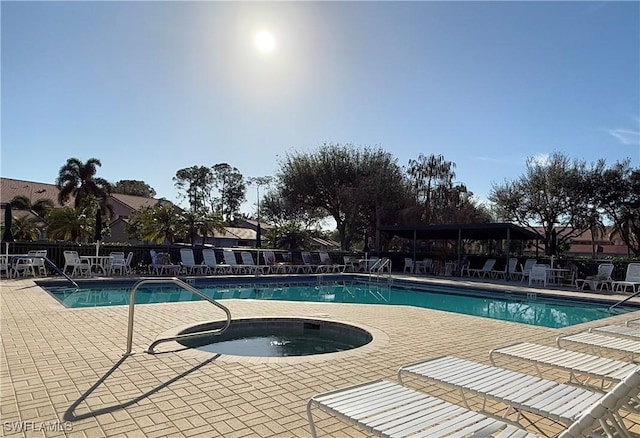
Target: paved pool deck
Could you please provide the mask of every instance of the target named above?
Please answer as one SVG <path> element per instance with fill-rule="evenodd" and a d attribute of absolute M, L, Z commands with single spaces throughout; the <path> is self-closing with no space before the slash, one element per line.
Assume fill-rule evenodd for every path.
<path fill-rule="evenodd" d="M 137 305 L 133 343 L 134 355 L 123 357 L 126 345 L 128 306 L 68 309 L 30 280 L 1 280 L 0 412 L 2 436 L 53 437 L 310 437 L 305 406 L 312 395 L 376 379 L 396 380 L 396 371 L 402 365 L 443 355 L 452 355 L 487 363 L 490 349 L 517 342 L 526 341 L 553 346 L 556 336 L 640 317 L 640 311 L 563 329 L 552 329 L 439 311 L 401 306 L 224 299 L 234 318 L 284 316 L 309 317 L 351 323 L 372 329 L 374 340 L 369 346 L 347 352 L 298 358 L 241 359 L 185 350 L 173 342 L 158 346 L 159 354 L 151 355 L 143 352 L 158 336 L 198 322 L 223 319 L 220 311 L 202 301 L 176 303 Z M 356 437 L 369 436 L 360 429 L 314 409 L 319 437 Z M 547 419 L 530 415 L 523 425 L 530 431 L 552 436 L 563 429 Z M 408 385 L 460 404 L 458 394 L 441 387 L 410 379 Z M 582 299 L 605 296 L 591 293 L 534 288 L 531 292 L 566 295 Z M 398 277 L 442 284 L 478 283 L 478 281 L 397 275 Z M 516 282 L 482 282 L 484 288 L 523 290 L 525 286 Z M 519 371 L 536 373 L 531 366 L 521 361 L 503 361 L 500 365 Z M 566 382 L 567 374 L 546 369 L 544 377 Z M 627 420 L 634 433 L 640 433 L 637 417 L 629 416 Z M 613 303 L 625 296 L 606 296 Z M 490 409 L 497 412 L 503 407 L 491 404 Z"/>

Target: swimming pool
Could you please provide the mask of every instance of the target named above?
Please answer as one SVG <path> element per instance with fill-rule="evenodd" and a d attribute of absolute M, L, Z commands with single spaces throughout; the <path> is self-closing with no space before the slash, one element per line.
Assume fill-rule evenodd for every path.
<path fill-rule="evenodd" d="M 320 283 L 315 279 L 310 278 L 305 281 L 300 280 L 295 283 L 273 281 L 227 284 L 215 280 L 199 279 L 192 284 L 209 297 L 217 300 L 236 299 L 274 300 L 391 305 L 406 305 L 552 328 L 560 328 L 592 321 L 623 313 L 640 310 L 637 306 L 620 306 L 614 314 L 608 311 L 608 303 L 593 301 L 581 301 L 541 297 L 534 294 L 499 292 L 468 288 L 435 286 L 409 283 L 384 285 L 360 282 L 347 278 L 331 283 Z M 134 282 L 93 281 L 82 284 L 79 291 L 39 281 L 41 286 L 65 306 L 70 308 L 122 305 L 129 305 L 129 292 Z M 136 304 L 146 304 L 191 301 L 200 300 L 197 296 L 172 284 L 159 285 L 141 285 L 136 295 Z"/>

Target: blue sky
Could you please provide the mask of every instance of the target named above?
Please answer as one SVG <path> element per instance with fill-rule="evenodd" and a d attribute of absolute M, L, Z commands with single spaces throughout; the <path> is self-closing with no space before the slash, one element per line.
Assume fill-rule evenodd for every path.
<path fill-rule="evenodd" d="M 442 154 L 457 165 L 457 178 L 482 199 L 494 184 L 523 174 L 526 156 L 543 156 L 558 151 L 589 162 L 604 158 L 611 163 L 628 157 L 640 167 L 640 2 L 24 2 L 1 2 L 1 8 L 2 176 L 51 183 L 68 157 L 101 159 L 100 176 L 109 180 L 138 179 L 149 183 L 162 198 L 178 199 L 172 180 L 178 168 L 227 162 L 247 177 L 275 174 L 279 159 L 289 152 L 312 150 L 324 142 L 378 146 L 392 153 L 402 166 L 420 154 Z M 268 54 L 257 51 L 252 39 L 261 28 L 272 32 L 276 48 Z M 256 191 L 250 187 L 244 211 L 253 211 Z"/>

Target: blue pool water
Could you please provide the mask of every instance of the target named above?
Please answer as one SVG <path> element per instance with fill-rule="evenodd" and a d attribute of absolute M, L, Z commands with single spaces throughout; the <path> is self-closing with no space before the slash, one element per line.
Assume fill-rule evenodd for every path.
<path fill-rule="evenodd" d="M 351 283 L 320 285 L 313 283 L 292 285 L 278 284 L 227 285 L 216 283 L 199 283 L 194 285 L 208 296 L 216 300 L 233 299 L 248 299 L 396 305 L 407 305 L 545 327 L 559 328 L 592 321 L 612 316 L 607 303 L 546 298 L 525 294 L 507 293 L 469 289 L 416 285 L 416 288 L 379 286 L 362 283 Z M 41 284 L 46 290 L 64 305 L 71 308 L 121 305 L 129 305 L 129 292 L 133 284 L 109 284 L 92 283 L 77 290 Z M 145 304 L 200 300 L 197 296 L 175 285 L 142 285 L 136 295 L 136 304 Z M 639 307 L 616 307 L 616 314 L 639 310 Z"/>

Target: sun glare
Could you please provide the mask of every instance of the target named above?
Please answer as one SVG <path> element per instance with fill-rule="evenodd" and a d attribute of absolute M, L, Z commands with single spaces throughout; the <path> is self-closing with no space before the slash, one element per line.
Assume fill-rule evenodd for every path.
<path fill-rule="evenodd" d="M 255 35 L 254 39 L 254 43 L 258 51 L 264 54 L 272 52 L 275 48 L 275 39 L 272 33 L 265 30 L 261 30 Z"/>

